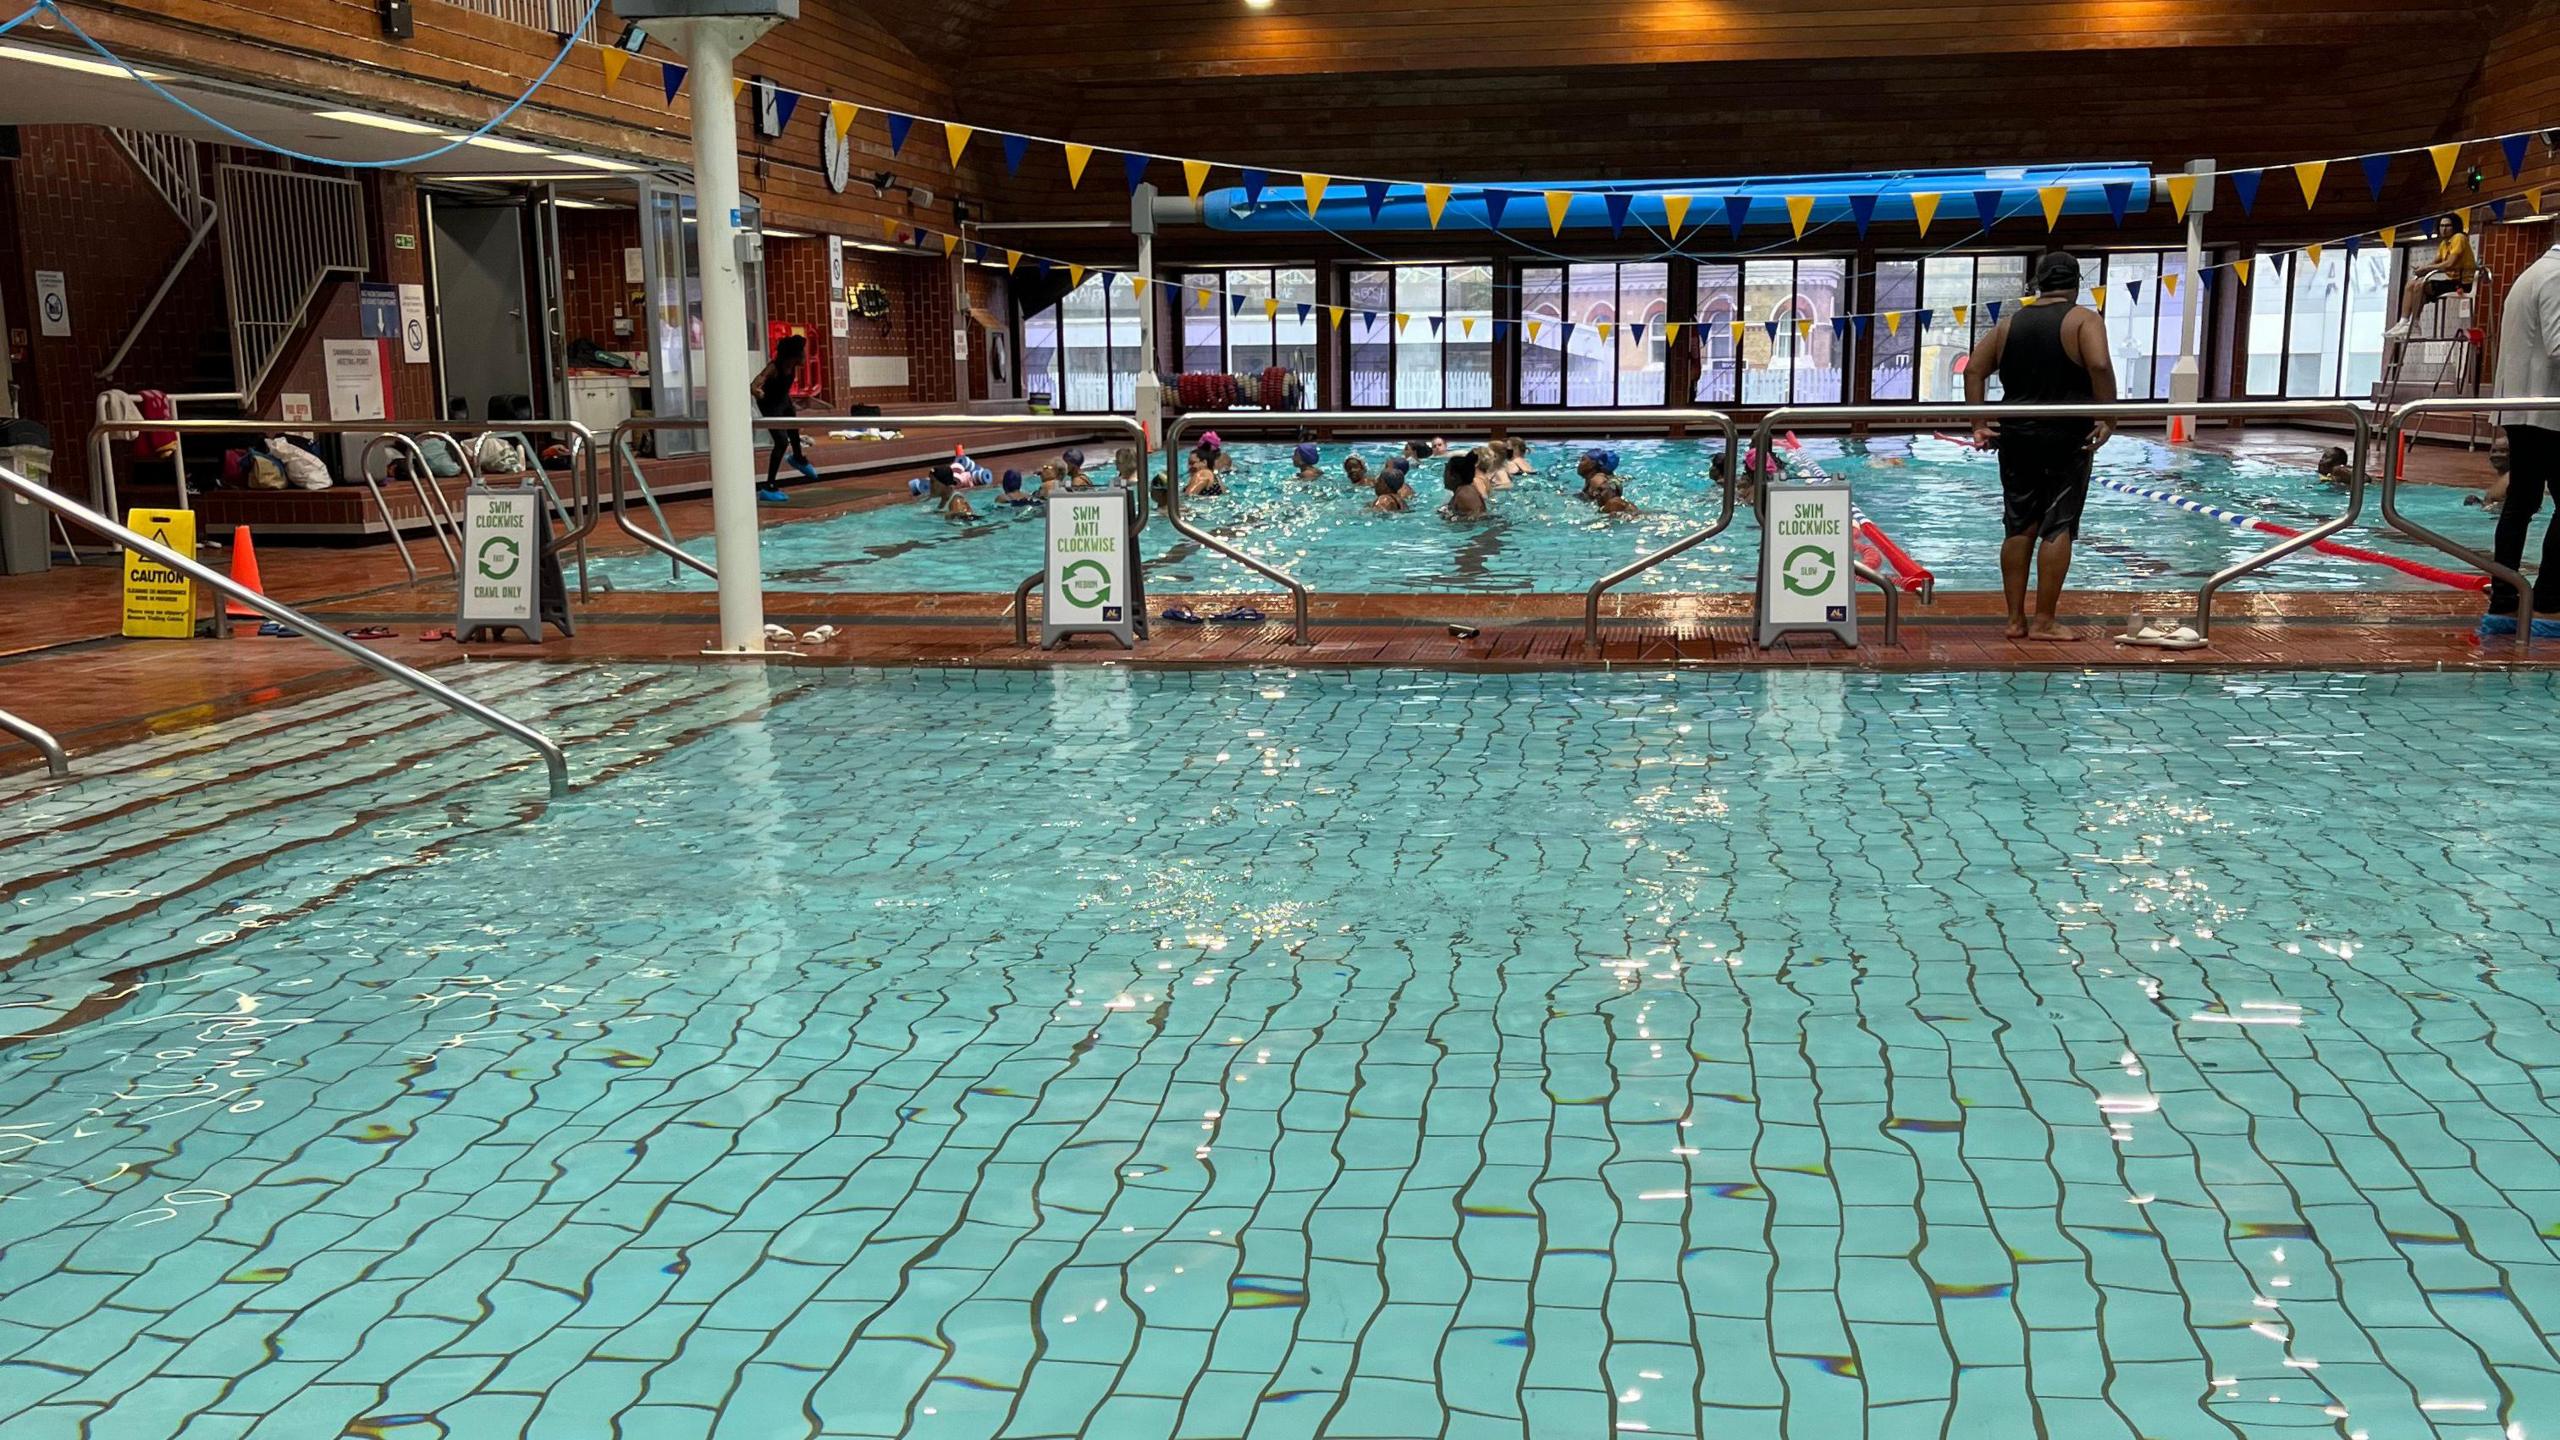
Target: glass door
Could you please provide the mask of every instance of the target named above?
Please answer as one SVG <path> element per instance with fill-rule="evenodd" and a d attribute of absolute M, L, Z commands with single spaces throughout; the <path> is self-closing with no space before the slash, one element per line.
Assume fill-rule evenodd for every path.
<path fill-rule="evenodd" d="M 648 349 L 654 412 L 661 417 L 700 417 L 707 414 L 705 344 L 695 198 L 690 187 L 653 182 L 641 186 L 644 282 L 650 316 L 651 342 Z M 749 371 L 760 370 L 766 360 L 766 295 L 760 240 L 742 276 L 746 302 L 747 332 L 742 338 L 750 353 Z M 707 446 L 707 432 L 700 429 L 658 432 L 655 452 L 661 456 L 700 454 Z M 760 207 L 752 198 L 742 199 L 740 220 L 743 232 L 760 235 Z"/>

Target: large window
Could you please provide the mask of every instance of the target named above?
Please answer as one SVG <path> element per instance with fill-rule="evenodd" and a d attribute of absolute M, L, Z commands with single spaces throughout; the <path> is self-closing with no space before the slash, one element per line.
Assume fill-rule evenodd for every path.
<path fill-rule="evenodd" d="M 1699 264 L 1699 308 L 1706 354 L 1695 396 L 1700 403 L 1762 405 L 1836 403 L 1843 399 L 1844 370 L 1852 337 L 1833 334 L 1831 318 L 1850 309 L 1848 261 L 1836 257 L 1810 257 Z M 1743 326 L 1736 346 L 1734 323 Z"/>
<path fill-rule="evenodd" d="M 1668 306 L 1669 266 L 1660 262 L 1598 262 L 1522 269 L 1521 404 L 1586 407 L 1655 406 L 1663 403 L 1667 348 L 1662 329 Z M 1539 327 L 1534 338 L 1527 329 L 1531 321 Z"/>
<path fill-rule="evenodd" d="M 1139 303 L 1116 275 L 1093 274 L 1053 306 L 1023 318 L 1025 389 L 1051 393 L 1058 409 L 1066 411 L 1132 410 L 1135 405 L 1135 382 L 1141 359 Z"/>
<path fill-rule="evenodd" d="M 1353 269 L 1347 272 L 1350 403 L 1354 408 L 1436 409 L 1489 407 L 1492 400 L 1491 266 L 1423 264 Z"/>
<path fill-rule="evenodd" d="M 1274 365 L 1311 378 L 1316 367 L 1318 314 L 1314 269 L 1304 267 L 1187 272 L 1179 276 L 1183 371 L 1255 376 Z"/>
<path fill-rule="evenodd" d="M 1875 319 L 1870 386 L 1875 400 L 1961 401 L 1964 391 L 1964 369 L 1973 345 L 1996 325 L 1994 306 L 2004 313 L 2025 294 L 2031 258 L 2023 254 L 1938 256 L 1878 263 L 1876 310 L 1902 313 L 1897 326 Z M 2085 304 L 2096 301 L 2103 286 L 2103 310 L 2123 398 L 2137 400 L 2165 397 L 2176 356 L 2184 295 L 2182 251 L 2138 251 L 2082 257 Z M 2160 284 L 2162 274 L 2179 278 L 2180 294 L 2166 294 Z M 2000 395 L 1995 378 L 1988 393 Z"/>
<path fill-rule="evenodd" d="M 2350 259 L 2342 250 L 2328 250 L 2315 266 L 2305 252 L 2255 259 L 2248 288 L 2248 328 L 2245 378 L 2247 393 L 2259 397 L 2318 398 L 2370 395 L 2381 369 L 2382 336 L 2395 257 L 2388 251 L 2363 250 Z M 2219 283 L 2233 283 L 2237 277 L 2226 267 Z"/>

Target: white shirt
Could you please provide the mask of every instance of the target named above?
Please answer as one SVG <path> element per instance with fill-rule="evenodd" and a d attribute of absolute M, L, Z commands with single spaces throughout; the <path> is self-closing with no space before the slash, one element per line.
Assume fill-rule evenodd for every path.
<path fill-rule="evenodd" d="M 2501 312 L 2495 394 L 2500 398 L 2560 396 L 2560 245 L 2556 245 L 2517 277 L 2508 292 Z M 2527 425 L 2560 431 L 2560 409 L 2506 410 L 2497 418 L 2501 425 Z"/>

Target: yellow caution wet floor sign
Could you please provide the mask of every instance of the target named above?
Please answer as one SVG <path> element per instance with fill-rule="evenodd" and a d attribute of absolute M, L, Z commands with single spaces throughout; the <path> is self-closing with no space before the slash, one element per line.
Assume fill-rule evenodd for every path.
<path fill-rule="evenodd" d="M 122 634 L 127 637 L 191 638 L 196 628 L 194 584 L 187 576 L 139 553 L 124 552 Z M 134 509 L 128 512 L 126 526 L 188 559 L 196 558 L 195 515 L 187 510 Z"/>

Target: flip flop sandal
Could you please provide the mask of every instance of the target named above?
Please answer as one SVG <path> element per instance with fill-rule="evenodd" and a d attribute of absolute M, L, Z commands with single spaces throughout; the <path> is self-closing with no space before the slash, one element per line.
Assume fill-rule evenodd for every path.
<path fill-rule="evenodd" d="M 2183 651 L 2204 648 L 2209 642 L 2191 627 L 2181 625 L 2166 634 L 2156 642 L 2159 649 Z"/>
<path fill-rule="evenodd" d="M 1267 616 L 1257 608 L 1247 606 L 1232 608 L 1208 617 L 1212 622 L 1223 623 L 1261 623 L 1267 620 Z"/>
<path fill-rule="evenodd" d="M 2161 648 L 2166 645 L 2172 633 L 2150 624 L 2144 624 L 2138 630 L 2113 637 L 2116 643 L 2131 646 Z"/>
<path fill-rule="evenodd" d="M 454 633 L 451 629 L 437 628 L 423 632 L 417 638 L 421 643 L 449 642 L 455 639 Z"/>
<path fill-rule="evenodd" d="M 361 626 L 341 632 L 347 638 L 361 640 L 370 640 L 396 638 L 396 633 L 393 629 L 383 626 Z"/>
<path fill-rule="evenodd" d="M 1161 614 L 1161 618 L 1173 623 L 1188 625 L 1197 625 L 1205 623 L 1201 616 L 1185 607 L 1175 606 L 1166 608 Z"/>
<path fill-rule="evenodd" d="M 274 621 L 267 621 L 260 626 L 257 633 L 265 637 L 299 637 L 299 631 Z"/>

